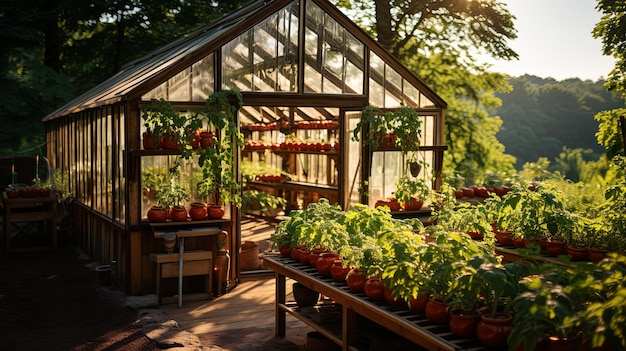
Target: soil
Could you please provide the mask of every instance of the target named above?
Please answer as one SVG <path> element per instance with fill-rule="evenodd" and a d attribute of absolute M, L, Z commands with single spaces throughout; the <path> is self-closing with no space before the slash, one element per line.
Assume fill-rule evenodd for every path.
<path fill-rule="evenodd" d="M 138 311 L 125 306 L 127 296 L 121 290 L 100 284 L 93 263 L 85 257 L 81 257 L 78 250 L 72 247 L 66 247 L 54 252 L 15 253 L 0 256 L 0 330 L 0 350 L 7 351 L 53 350 L 76 351 L 151 351 L 163 349 L 156 342 L 146 337 L 142 329 Z M 291 325 L 285 338 L 274 337 L 274 325 L 265 326 L 261 325 L 257 328 L 238 330 L 234 333 L 221 333 L 197 335 L 200 342 L 210 350 L 221 349 L 225 351 L 305 351 L 306 334 L 312 330 L 304 324 Z"/>
<path fill-rule="evenodd" d="M 119 290 L 98 284 L 97 273 L 87 266 L 90 262 L 79 258 L 78 250 L 68 247 L 55 252 L 18 253 L 0 256 L 0 329 L 0 349 L 8 351 L 17 350 L 23 351 L 36 350 L 65 350 L 114 351 L 119 350 L 142 351 L 161 350 L 156 343 L 145 336 L 139 323 L 137 311 L 126 307 L 124 303 L 126 296 Z"/>

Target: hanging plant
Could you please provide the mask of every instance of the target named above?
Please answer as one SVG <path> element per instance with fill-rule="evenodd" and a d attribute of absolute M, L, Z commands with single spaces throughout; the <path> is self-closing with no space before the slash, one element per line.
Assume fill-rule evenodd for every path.
<path fill-rule="evenodd" d="M 243 104 L 241 93 L 236 90 L 224 90 L 211 94 L 207 99 L 205 109 L 196 112 L 196 118 L 205 119 L 208 129 L 214 132 L 212 147 L 199 150 L 199 164 L 202 168 L 203 179 L 196 185 L 200 195 L 208 196 L 215 195 L 214 203 L 223 204 L 234 203 L 237 207 L 241 206 L 240 186 L 234 168 L 235 148 L 244 146 L 244 138 L 237 125 L 236 112 Z M 192 155 L 187 153 L 184 157 L 189 157 Z"/>
<path fill-rule="evenodd" d="M 421 133 L 421 120 L 418 114 L 414 109 L 407 107 L 402 107 L 393 111 L 384 112 L 380 109 L 375 107 L 368 106 L 363 109 L 361 119 L 354 130 L 352 140 L 359 141 L 361 135 L 365 144 L 371 146 L 374 151 L 381 146 L 386 146 L 399 148 L 404 154 L 413 151 L 418 151 L 420 145 Z"/>

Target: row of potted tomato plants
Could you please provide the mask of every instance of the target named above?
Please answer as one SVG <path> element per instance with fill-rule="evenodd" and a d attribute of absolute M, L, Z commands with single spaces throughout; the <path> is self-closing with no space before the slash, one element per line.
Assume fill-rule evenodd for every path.
<path fill-rule="evenodd" d="M 476 336 L 487 347 L 509 347 L 512 351 L 521 345 L 528 351 L 552 338 L 564 342 L 573 338 L 598 346 L 603 343 L 626 346 L 626 340 L 619 334 L 605 333 L 607 326 L 619 323 L 618 319 L 599 320 L 594 311 L 601 310 L 613 315 L 626 312 L 612 301 L 626 292 L 626 282 L 616 278 L 625 273 L 625 256 L 614 254 L 600 263 L 579 262 L 570 266 L 544 264 L 531 266 L 532 256 L 521 261 L 502 264 L 495 252 L 495 237 L 491 230 L 487 230 L 482 240 L 474 240 L 466 233 L 448 230 L 445 221 L 453 222 L 452 217 L 440 216 L 438 223 L 425 229 L 416 220 L 394 220 L 386 209 L 371 209 L 361 204 L 345 211 L 322 200 L 300 211 L 291 213 L 286 221 L 281 222 L 270 239 L 276 247 L 292 247 L 291 256 L 294 260 L 296 250 L 299 262 L 311 261 L 312 251 L 322 249 L 335 253 L 332 268 L 339 261 L 344 269 L 351 269 L 344 281 L 358 280 L 364 292 L 366 286 L 379 286 L 378 295 L 372 295 L 369 299 L 381 299 L 380 284 L 389 289 L 394 301 L 410 309 L 412 301 L 429 296 L 424 313 L 433 324 L 448 324 L 452 332 L 464 337 Z M 542 288 L 552 285 L 568 293 L 566 299 L 579 300 L 560 311 L 550 311 L 553 301 L 544 297 L 551 292 Z M 525 341 L 522 337 L 528 324 L 545 322 L 536 310 L 554 314 L 545 328 L 532 331 Z M 457 315 L 472 315 L 475 325 L 463 327 L 451 324 Z M 503 334 L 492 340 L 479 333 L 489 329 L 490 322 L 495 322 Z M 613 277 L 613 285 L 605 286 L 601 282 L 591 287 L 583 279 L 596 276 L 602 282 L 608 277 Z M 547 283 L 538 286 L 528 283 L 541 276 Z M 536 307 L 527 302 L 540 296 L 542 302 Z M 442 311 L 435 312 L 438 305 L 448 306 Z M 551 280 L 556 276 L 561 278 L 557 281 Z"/>
<path fill-rule="evenodd" d="M 337 121 L 327 120 L 323 121 L 304 121 L 294 122 L 295 128 L 305 130 L 310 129 L 317 129 L 334 130 L 338 128 L 339 124 Z M 242 130 L 259 131 L 264 131 L 277 130 L 279 125 L 276 121 L 271 123 L 259 123 L 243 124 L 241 127 Z M 288 128 L 288 122 L 282 121 L 282 128 Z"/>
<path fill-rule="evenodd" d="M 49 187 L 29 186 L 24 185 L 20 186 L 16 186 L 6 187 L 5 191 L 7 198 L 11 199 L 22 198 L 34 198 L 41 197 L 46 198 L 50 196 L 52 191 L 53 190 Z"/>
<path fill-rule="evenodd" d="M 168 219 L 175 222 L 184 222 L 190 219 L 194 221 L 217 219 L 221 219 L 224 215 L 225 211 L 222 205 L 210 204 L 206 204 L 198 202 L 193 202 L 188 209 L 182 206 L 175 206 L 169 209 L 163 207 L 158 205 L 152 206 L 147 213 L 147 217 L 150 222 L 157 223 L 162 223 L 167 221 Z"/>

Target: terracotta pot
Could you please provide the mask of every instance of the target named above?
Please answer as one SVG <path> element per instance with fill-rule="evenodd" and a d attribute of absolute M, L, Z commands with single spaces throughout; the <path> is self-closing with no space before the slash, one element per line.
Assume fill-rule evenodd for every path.
<path fill-rule="evenodd" d="M 299 261 L 299 255 L 300 247 L 294 247 L 296 248 L 292 248 L 291 253 L 291 258 L 297 261 Z"/>
<path fill-rule="evenodd" d="M 575 247 L 571 246 L 567 246 L 566 249 L 567 253 L 572 261 L 587 261 L 589 258 L 589 252 L 587 248 Z"/>
<path fill-rule="evenodd" d="M 335 260 L 339 259 L 341 257 L 335 253 L 325 252 L 320 254 L 320 258 L 317 260 L 316 265 L 319 274 L 326 277 L 332 277 L 331 273 L 331 269 L 334 264 Z"/>
<path fill-rule="evenodd" d="M 169 136 L 165 136 L 160 140 L 160 144 L 161 148 L 166 149 L 177 149 L 180 145 L 175 142 L 173 138 Z"/>
<path fill-rule="evenodd" d="M 405 300 L 401 297 L 394 298 L 392 289 L 385 287 L 384 292 L 384 296 L 385 300 L 390 306 L 399 307 L 408 307 L 408 306 Z"/>
<path fill-rule="evenodd" d="M 541 344 L 543 345 L 542 350 L 545 351 L 560 351 L 579 350 L 580 347 L 583 340 L 582 334 L 579 333 L 571 337 L 565 338 L 559 338 L 552 336 L 546 339 L 542 340 Z"/>
<path fill-rule="evenodd" d="M 495 234 L 497 240 L 500 245 L 505 246 L 513 246 L 513 242 L 512 237 L 513 232 L 509 231 L 496 231 Z"/>
<path fill-rule="evenodd" d="M 316 305 L 319 300 L 320 294 L 316 291 L 309 288 L 297 282 L 293 284 L 292 290 L 294 298 L 299 307 L 308 307 Z"/>
<path fill-rule="evenodd" d="M 420 210 L 423 206 L 424 202 L 414 197 L 411 197 L 411 201 L 408 203 L 404 203 L 404 209 L 407 211 L 415 211 Z"/>
<path fill-rule="evenodd" d="M 449 326 L 452 333 L 457 336 L 463 338 L 470 338 L 476 336 L 476 330 L 477 326 L 480 321 L 480 315 L 476 313 L 474 314 L 464 314 L 458 310 L 450 311 L 450 319 Z"/>
<path fill-rule="evenodd" d="M 385 287 L 380 276 L 373 276 L 366 280 L 364 287 L 364 291 L 368 298 L 372 301 L 384 301 L 384 291 Z"/>
<path fill-rule="evenodd" d="M 187 221 L 188 215 L 188 214 L 187 210 L 183 207 L 174 207 L 171 212 L 170 215 L 173 221 L 178 222 L 182 222 Z"/>
<path fill-rule="evenodd" d="M 331 276 L 335 282 L 341 283 L 345 283 L 347 274 L 351 271 L 350 267 L 343 267 L 341 259 L 336 259 L 333 264 L 331 268 Z"/>
<path fill-rule="evenodd" d="M 40 197 L 42 197 L 46 198 L 50 196 L 52 191 L 51 188 L 47 187 L 42 187 L 44 188 L 40 188 L 40 192 L 39 193 Z"/>
<path fill-rule="evenodd" d="M 7 188 L 5 191 L 8 199 L 13 199 L 19 198 L 19 191 L 11 188 Z"/>
<path fill-rule="evenodd" d="M 483 314 L 477 326 L 476 331 L 478 339 L 480 340 L 482 344 L 490 348 L 502 348 L 507 346 L 507 339 L 512 329 L 512 316 L 507 313 L 497 313 L 494 317 L 489 314 Z"/>
<path fill-rule="evenodd" d="M 282 257 L 288 258 L 291 257 L 292 248 L 291 247 L 289 244 L 286 244 L 279 247 L 279 251 Z"/>
<path fill-rule="evenodd" d="M 155 142 L 154 135 L 150 132 L 147 131 L 142 134 L 142 140 L 143 148 L 146 149 L 156 149 L 157 147 L 156 143 Z"/>
<path fill-rule="evenodd" d="M 316 248 L 312 250 L 309 256 L 309 265 L 311 265 L 313 267 L 317 267 L 316 265 L 319 258 L 320 258 L 320 254 L 325 250 L 323 250 L 319 248 Z"/>
<path fill-rule="evenodd" d="M 411 298 L 409 303 L 410 311 L 417 314 L 425 314 L 426 306 L 428 303 L 430 299 L 430 294 L 425 294 L 421 295 L 416 298 Z"/>
<path fill-rule="evenodd" d="M 209 219 L 221 219 L 224 215 L 225 211 L 224 208 L 218 205 L 209 205 L 207 208 L 207 214 Z"/>
<path fill-rule="evenodd" d="M 548 254 L 553 257 L 557 257 L 557 256 L 566 254 L 566 246 L 565 242 L 561 241 L 545 241 L 544 244 L 546 248 Z"/>
<path fill-rule="evenodd" d="M 201 132 L 200 135 L 200 146 L 204 149 L 211 147 L 213 143 L 213 133 L 211 132 Z"/>
<path fill-rule="evenodd" d="M 608 251 L 606 250 L 592 248 L 588 248 L 588 253 L 589 261 L 596 263 L 600 262 L 601 261 L 605 258 L 607 257 Z"/>
<path fill-rule="evenodd" d="M 427 318 L 431 323 L 439 325 L 448 324 L 450 320 L 450 316 L 447 310 L 449 303 L 445 303 L 438 299 L 430 298 L 427 303 L 425 309 L 425 313 Z"/>
<path fill-rule="evenodd" d="M 364 291 L 364 286 L 367 279 L 364 272 L 356 268 L 349 271 L 346 277 L 346 281 L 348 285 L 350 291 L 354 293 L 359 293 Z"/>
<path fill-rule="evenodd" d="M 166 221 L 168 216 L 168 212 L 160 206 L 152 206 L 148 211 L 147 216 L 149 221 L 152 222 L 157 223 L 161 223 Z"/>
<path fill-rule="evenodd" d="M 513 245 L 517 248 L 524 248 L 526 245 L 526 243 L 524 239 L 520 237 L 513 237 L 511 238 Z"/>
<path fill-rule="evenodd" d="M 193 220 L 202 220 L 206 219 L 207 213 L 205 206 L 203 203 L 199 203 L 195 202 L 197 203 L 192 203 L 190 208 L 189 211 L 189 217 Z"/>
<path fill-rule="evenodd" d="M 468 231 L 467 234 L 474 240 L 482 240 L 484 236 L 482 233 L 474 231 Z"/>
<path fill-rule="evenodd" d="M 305 248 L 301 248 L 299 252 L 298 259 L 299 262 L 303 264 L 309 265 L 310 264 L 309 262 L 310 250 L 309 250 Z"/>

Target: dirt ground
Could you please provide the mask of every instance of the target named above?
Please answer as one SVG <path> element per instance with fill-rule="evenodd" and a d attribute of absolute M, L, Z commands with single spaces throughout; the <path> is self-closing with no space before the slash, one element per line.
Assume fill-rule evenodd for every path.
<path fill-rule="evenodd" d="M 97 274 L 89 265 L 94 263 L 79 257 L 79 251 L 70 246 L 55 252 L 16 253 L 0 256 L 0 350 L 6 351 L 55 350 L 80 351 L 150 351 L 162 349 L 157 343 L 145 336 L 140 325 L 138 311 L 125 306 L 126 296 L 119 290 L 98 284 Z M 221 333 L 197 335 L 202 345 L 217 346 L 225 351 L 305 351 L 306 334 L 312 330 L 306 326 L 290 328 L 287 338 L 275 338 L 273 326 L 260 326 L 256 328 L 239 330 L 235 333 Z"/>
<path fill-rule="evenodd" d="M 38 252 L 34 253 L 18 253 L 1 256 L 0 263 L 0 331 L 0 350 L 77 350 L 112 351 L 119 350 L 142 351 L 161 350 L 157 345 L 143 334 L 141 326 L 137 322 L 137 311 L 124 306 L 125 297 L 121 291 L 98 285 L 96 272 L 85 266 L 91 262 L 80 260 L 77 250 L 70 248 L 64 248 L 55 253 Z"/>

